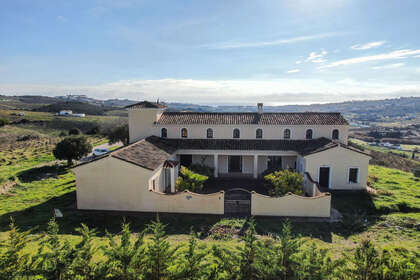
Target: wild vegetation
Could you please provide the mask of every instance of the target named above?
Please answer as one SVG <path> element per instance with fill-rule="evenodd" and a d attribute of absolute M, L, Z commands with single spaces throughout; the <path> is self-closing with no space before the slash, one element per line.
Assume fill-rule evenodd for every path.
<path fill-rule="evenodd" d="M 198 243 L 198 235 L 192 230 L 187 242 L 174 246 L 169 243 L 164 224 L 157 220 L 150 223 L 146 230 L 132 237 L 129 224 L 123 222 L 120 237 L 108 233 L 105 245 L 98 247 L 93 244 L 93 239 L 97 233 L 83 224 L 75 230 L 81 235 L 80 241 L 75 244 L 59 239 L 59 226 L 54 219 L 49 221 L 45 235 L 38 241 L 39 247 L 35 254 L 25 252 L 25 248 L 30 240 L 29 231 L 21 232 L 12 221 L 8 237 L 3 243 L 0 252 L 0 279 L 63 279 L 151 279 L 155 280 L 184 279 L 227 279 L 225 280 L 262 279 L 308 280 L 317 279 L 405 280 L 420 278 L 420 256 L 417 252 L 412 254 L 391 250 L 379 251 L 371 241 L 367 239 L 360 242 L 353 253 L 346 253 L 337 258 L 332 258 L 327 249 L 319 249 L 314 243 L 309 244 L 299 236 L 293 236 L 289 223 L 284 223 L 281 232 L 269 238 L 262 239 L 258 238 L 253 219 L 247 223 L 247 229 L 237 246 L 231 249 L 216 245 L 209 246 Z M 102 256 L 99 260 L 95 258 L 99 251 Z"/>

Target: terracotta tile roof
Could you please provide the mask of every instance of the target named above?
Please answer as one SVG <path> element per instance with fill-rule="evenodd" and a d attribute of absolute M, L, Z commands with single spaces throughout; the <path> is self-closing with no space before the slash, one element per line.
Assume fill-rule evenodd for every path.
<path fill-rule="evenodd" d="M 249 150 L 272 151 L 294 151 L 303 156 L 321 152 L 339 146 L 367 155 L 367 154 L 355 149 L 326 138 L 319 138 L 311 140 L 282 140 L 234 139 L 168 139 L 155 136 L 151 136 L 147 138 L 115 151 L 110 154 L 110 156 L 123 160 L 150 170 L 154 170 L 162 164 L 167 163 L 176 164 L 172 161 L 167 161 L 176 151 L 181 149 L 186 150 L 190 149 L 197 150 Z"/>
<path fill-rule="evenodd" d="M 111 153 L 111 156 L 134 164 L 138 165 L 147 169 L 154 170 L 167 160 L 168 160 L 173 153 L 177 150 L 176 146 L 162 138 L 152 136 L 134 143 L 126 147 L 115 152 Z"/>
<path fill-rule="evenodd" d="M 243 124 L 268 125 L 348 125 L 348 123 L 340 113 L 309 112 L 297 113 L 265 113 L 261 114 L 255 113 L 213 113 L 191 112 L 164 112 L 157 123 L 162 125 L 181 124 L 190 125 L 195 124 L 218 125 L 239 125 Z"/>
<path fill-rule="evenodd" d="M 147 101 L 143 101 L 141 102 L 140 102 L 126 106 L 125 108 L 166 108 L 167 106 L 163 104 L 152 102 Z"/>

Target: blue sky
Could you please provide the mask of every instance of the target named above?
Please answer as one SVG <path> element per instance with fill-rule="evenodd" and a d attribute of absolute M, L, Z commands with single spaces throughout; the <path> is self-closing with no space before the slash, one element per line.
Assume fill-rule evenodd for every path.
<path fill-rule="evenodd" d="M 0 94 L 43 94 L 47 95 L 84 94 L 99 98 L 159 99 L 169 101 L 209 104 L 253 104 L 261 101 L 267 104 L 295 104 L 342 101 L 347 100 L 388 98 L 403 96 L 420 96 L 420 36 L 418 36 L 420 1 L 414 0 L 395 1 L 357 0 L 229 1 L 120 0 L 46 1 L 4 0 L 0 10 Z"/>

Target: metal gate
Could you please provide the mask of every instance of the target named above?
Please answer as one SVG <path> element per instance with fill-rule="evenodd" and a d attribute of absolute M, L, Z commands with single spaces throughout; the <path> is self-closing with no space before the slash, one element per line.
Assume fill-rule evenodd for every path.
<path fill-rule="evenodd" d="M 225 192 L 224 201 L 224 211 L 225 215 L 229 215 L 236 216 L 234 215 L 243 216 L 251 216 L 251 193 L 247 190 L 239 188 L 234 188 L 236 189 L 231 189 Z"/>

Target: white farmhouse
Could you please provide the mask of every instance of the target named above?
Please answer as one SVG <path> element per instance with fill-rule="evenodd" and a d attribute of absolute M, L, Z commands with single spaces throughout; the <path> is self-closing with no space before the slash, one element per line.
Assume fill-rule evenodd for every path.
<path fill-rule="evenodd" d="M 252 192 L 249 197 L 249 212 L 254 215 L 297 216 L 330 217 L 330 190 L 362 190 L 366 188 L 370 156 L 347 145 L 349 124 L 340 113 L 323 113 L 315 112 L 293 113 L 263 113 L 263 104 L 258 103 L 258 112 L 250 113 L 166 112 L 163 104 L 144 101 L 127 107 L 129 111 L 129 131 L 131 144 L 92 162 L 76 166 L 73 170 L 76 175 L 78 209 L 159 212 L 224 214 L 232 201 L 227 198 L 229 190 L 208 194 L 198 194 L 187 192 L 176 192 L 175 184 L 180 167 L 196 163 L 207 165 L 213 169 L 216 180 L 224 178 L 249 178 L 250 182 L 260 177 L 265 170 L 273 168 L 292 169 L 304 175 L 305 179 L 304 185 L 305 197 L 290 194 L 283 197 L 273 198 Z"/>

